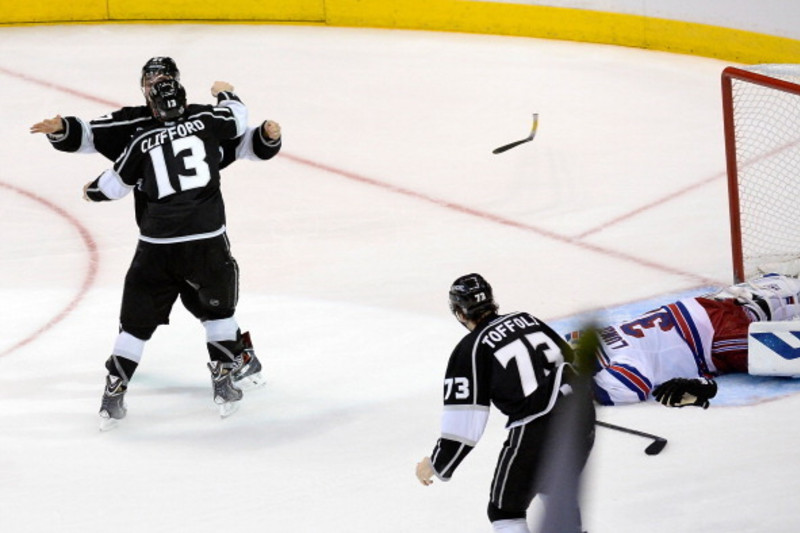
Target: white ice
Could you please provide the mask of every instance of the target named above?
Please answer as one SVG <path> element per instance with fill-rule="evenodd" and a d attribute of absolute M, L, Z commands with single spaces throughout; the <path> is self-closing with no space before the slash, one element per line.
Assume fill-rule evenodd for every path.
<path fill-rule="evenodd" d="M 438 435 L 441 380 L 448 354 L 465 331 L 449 316 L 445 292 L 455 276 L 478 270 L 493 283 L 502 311 L 525 310 L 556 324 L 635 302 L 727 283 L 731 278 L 719 78 L 724 62 L 626 48 L 493 36 L 313 27 L 242 25 L 133 25 L 0 27 L 0 93 L 2 97 L 0 208 L 0 532 L 278 532 L 489 532 L 485 509 L 494 462 L 506 432 L 496 411 L 482 440 L 449 483 L 423 487 L 414 479 L 414 464 L 430 451 Z M 97 155 L 61 154 L 27 127 L 57 113 L 93 118 L 124 104 L 139 104 L 138 72 L 147 57 L 164 54 L 176 58 L 191 100 L 209 103 L 212 81 L 229 80 L 248 105 L 252 124 L 270 117 L 283 125 L 284 150 L 273 162 L 239 162 L 223 173 L 233 251 L 243 272 L 238 322 L 251 332 L 268 376 L 267 387 L 247 394 L 238 413 L 221 421 L 211 400 L 203 328 L 176 304 L 170 325 L 156 331 L 128 394 L 129 414 L 117 430 L 101 434 L 97 428 L 105 362 L 115 338 L 122 282 L 137 239 L 131 200 L 90 205 L 81 199 L 81 187 L 111 164 Z M 585 527 L 592 533 L 760 532 L 793 533 L 800 529 L 795 489 L 800 471 L 793 443 L 797 394 L 709 408 L 669 410 L 654 403 L 599 409 L 599 419 L 666 436 L 670 443 L 658 457 L 644 455 L 645 439 L 601 429 L 585 477 Z M 532 112 L 541 116 L 535 141 L 498 156 L 491 149 L 527 135 Z"/>

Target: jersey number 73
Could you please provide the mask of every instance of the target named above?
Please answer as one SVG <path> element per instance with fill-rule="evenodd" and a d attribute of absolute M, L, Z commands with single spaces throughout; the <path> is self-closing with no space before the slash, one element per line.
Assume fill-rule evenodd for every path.
<path fill-rule="evenodd" d="M 529 397 L 539 386 L 534 365 L 534 361 L 539 364 L 544 363 L 543 357 L 547 362 L 540 371 L 546 377 L 556 365 L 563 363 L 563 355 L 559 347 L 549 336 L 542 332 L 535 332 L 526 335 L 522 338 L 517 339 L 495 351 L 494 356 L 504 368 L 508 368 L 509 363 L 514 359 L 524 395 Z"/>

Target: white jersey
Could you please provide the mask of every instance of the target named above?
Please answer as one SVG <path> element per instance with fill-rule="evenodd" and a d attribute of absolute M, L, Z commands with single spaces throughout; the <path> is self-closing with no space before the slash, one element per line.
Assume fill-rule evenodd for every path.
<path fill-rule="evenodd" d="M 711 348 L 715 330 L 706 311 L 693 297 L 665 305 L 628 322 L 604 328 L 599 333 L 601 343 L 598 352 L 599 369 L 594 377 L 595 396 L 599 403 L 606 405 L 638 402 L 648 399 L 653 388 L 668 380 L 678 377 L 692 378 L 716 372 L 711 357 Z"/>

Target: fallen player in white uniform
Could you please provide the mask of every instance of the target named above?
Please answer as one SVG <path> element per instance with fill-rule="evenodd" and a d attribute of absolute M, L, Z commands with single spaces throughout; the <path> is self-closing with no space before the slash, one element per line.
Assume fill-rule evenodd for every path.
<path fill-rule="evenodd" d="M 679 407 L 690 405 L 707 407 L 718 389 L 713 376 L 731 373 L 749 373 L 755 375 L 798 376 L 800 372 L 800 281 L 794 277 L 775 274 L 769 274 L 706 296 L 682 299 L 650 311 L 632 320 L 603 328 L 598 332 L 601 343 L 597 353 L 597 369 L 593 379 L 595 400 L 601 405 L 616 405 L 644 401 L 652 397 L 666 406 Z"/>

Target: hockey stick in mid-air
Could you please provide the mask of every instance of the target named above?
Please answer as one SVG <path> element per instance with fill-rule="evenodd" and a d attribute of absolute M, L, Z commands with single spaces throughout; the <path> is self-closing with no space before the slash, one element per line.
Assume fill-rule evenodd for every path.
<path fill-rule="evenodd" d="M 596 425 L 610 429 L 639 436 L 646 438 L 653 439 L 653 442 L 645 448 L 645 453 L 649 455 L 657 455 L 663 450 L 667 443 L 667 439 L 651 434 L 601 421 L 595 421 Z"/>
<path fill-rule="evenodd" d="M 532 141 L 535 137 L 538 126 L 538 113 L 533 113 L 533 121 L 530 134 L 526 138 L 516 141 L 510 143 L 497 148 L 492 151 L 493 154 L 499 154 L 524 143 Z"/>

